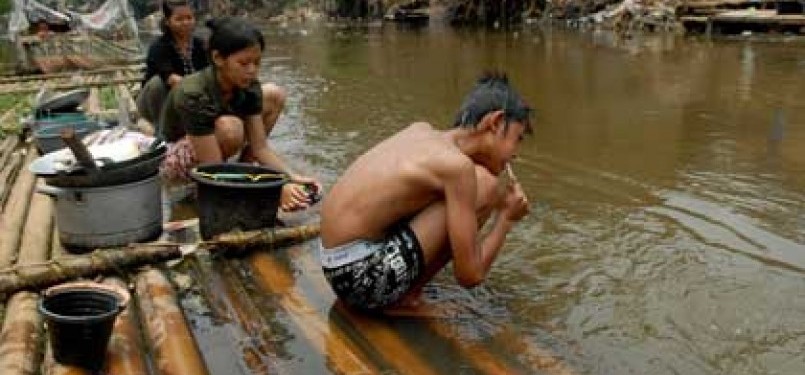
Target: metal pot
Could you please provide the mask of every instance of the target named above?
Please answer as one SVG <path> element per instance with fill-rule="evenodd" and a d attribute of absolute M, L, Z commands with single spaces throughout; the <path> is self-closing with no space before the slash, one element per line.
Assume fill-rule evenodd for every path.
<path fill-rule="evenodd" d="M 48 185 L 60 187 L 97 187 L 117 185 L 141 180 L 158 172 L 160 164 L 165 157 L 167 148 L 163 142 L 153 149 L 133 159 L 100 167 L 97 171 L 91 172 L 79 167 L 75 171 L 65 172 L 54 171 L 51 162 L 33 164 L 28 168 L 38 176 L 43 177 Z"/>
<path fill-rule="evenodd" d="M 97 248 L 121 246 L 154 239 L 162 233 L 162 219 L 160 181 L 159 175 L 155 174 L 143 180 L 125 184 L 101 187 L 57 187 L 49 185 L 39 185 L 36 190 L 55 199 L 56 220 L 62 245 L 71 252 L 86 252 Z"/>

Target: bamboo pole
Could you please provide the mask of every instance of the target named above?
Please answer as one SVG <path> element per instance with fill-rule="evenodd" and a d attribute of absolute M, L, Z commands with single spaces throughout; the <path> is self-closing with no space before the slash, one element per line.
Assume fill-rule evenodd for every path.
<path fill-rule="evenodd" d="M 137 267 L 147 264 L 156 264 L 181 257 L 181 252 L 176 244 L 158 245 L 144 245 L 115 249 L 97 250 L 91 253 L 55 259 L 45 262 L 0 270 L 0 294 L 6 294 L 25 289 L 39 289 L 81 277 L 91 277 L 97 275 L 117 272 L 124 269 Z"/>
<path fill-rule="evenodd" d="M 20 292 L 13 295 L 8 301 L 5 319 L 0 336 L 0 371 L 3 375 L 26 374 L 33 375 L 37 373 L 39 359 L 37 354 L 38 350 L 38 342 L 42 332 L 42 318 L 36 311 L 38 295 L 30 292 Z"/>
<path fill-rule="evenodd" d="M 49 257 L 54 220 L 53 215 L 53 205 L 49 197 L 39 194 L 34 194 L 31 200 L 30 211 L 26 221 L 25 234 L 21 242 L 17 263 L 21 265 L 40 263 L 46 261 Z"/>
<path fill-rule="evenodd" d="M 113 74 L 119 71 L 132 71 L 141 72 L 146 66 L 142 64 L 131 64 L 125 65 L 107 66 L 95 69 L 87 70 L 81 70 L 69 72 L 65 72 L 46 74 L 36 74 L 7 77 L 0 77 L 0 84 L 7 83 L 15 83 L 29 81 L 36 81 L 49 80 L 59 78 L 71 78 L 77 76 L 79 76 Z"/>
<path fill-rule="evenodd" d="M 31 93 L 39 91 L 43 87 L 52 90 L 68 90 L 85 87 L 92 87 L 111 86 L 119 84 L 123 84 L 137 82 L 142 78 L 138 77 L 126 77 L 124 78 L 113 78 L 106 80 L 99 79 L 90 81 L 61 83 L 32 85 L 28 86 L 16 86 L 10 87 L 0 86 L 0 90 L 5 94 L 14 94 Z"/>
<path fill-rule="evenodd" d="M 6 316 L 3 325 L 3 330 L 0 334 L 0 373 L 7 375 L 13 375 L 17 374 L 32 375 L 37 374 L 42 355 L 41 338 L 43 331 L 43 324 L 41 315 L 37 311 L 38 294 L 28 292 L 18 292 L 9 299 Z M 20 246 L 19 263 L 40 262 L 46 259 L 49 251 L 53 225 L 52 204 L 47 197 L 37 195 L 32 199 L 31 212 L 26 222 L 26 229 L 27 235 L 23 240 Z"/>
<path fill-rule="evenodd" d="M 17 173 L 22 165 L 22 155 L 16 153 L 9 159 L 7 164 L 0 164 L 3 166 L 0 172 L 0 213 L 5 205 L 8 195 L 13 183 L 16 179 Z"/>
<path fill-rule="evenodd" d="M 258 247 L 272 249 L 285 245 L 291 242 L 300 242 L 317 237 L 320 231 L 320 226 L 317 222 L 313 224 L 301 225 L 295 227 L 279 228 L 269 228 L 262 230 L 245 231 L 241 232 L 237 231 L 218 235 L 214 237 L 212 241 L 203 242 L 202 245 L 209 248 L 214 252 L 224 252 L 229 256 L 235 256 L 242 255 L 248 251 Z"/>
<path fill-rule="evenodd" d="M 107 369 L 106 373 L 117 375 L 143 375 L 148 373 L 145 361 L 144 345 L 141 339 L 141 334 L 138 327 L 136 311 L 130 300 L 129 304 L 118 316 L 114 324 L 112 336 L 107 351 Z M 122 279 L 115 277 L 111 277 L 104 280 L 105 284 L 114 286 L 125 289 L 127 288 L 125 283 Z"/>
<path fill-rule="evenodd" d="M 175 292 L 165 276 L 161 272 L 154 269 L 141 272 L 136 278 L 136 288 L 140 303 L 141 313 L 145 321 L 145 330 L 149 339 L 155 355 L 156 367 L 162 374 L 171 375 L 199 375 L 208 373 L 199 350 L 196 345 L 193 336 L 177 303 Z"/>
<path fill-rule="evenodd" d="M 155 243 L 153 244 L 137 244 L 122 248 L 97 250 L 88 254 L 15 267 L 0 268 L 0 294 L 8 294 L 24 289 L 38 289 L 76 278 L 100 275 L 149 264 L 158 264 L 166 261 L 180 258 L 182 254 L 177 243 Z M 269 229 L 246 232 L 238 232 L 222 235 L 210 241 L 200 243 L 200 247 L 205 248 L 222 255 L 242 255 L 245 251 L 263 247 L 273 248 L 296 241 L 303 241 L 314 233 L 318 233 L 318 225 L 303 225 L 296 227 Z M 7 240 L 10 236 L 3 236 L 3 240 Z"/>
<path fill-rule="evenodd" d="M 31 199 L 31 195 L 34 182 L 34 175 L 27 170 L 23 170 L 18 176 L 2 215 L 0 222 L 0 253 L 0 268 L 9 267 L 14 261 L 14 257 L 19 245 L 23 227 Z M 28 154 L 24 163 L 26 165 L 32 161 L 34 154 L 32 145 L 28 150 Z"/>
<path fill-rule="evenodd" d="M 7 161 L 14 152 L 19 142 L 19 137 L 15 136 L 7 136 L 2 142 L 2 146 L 0 146 L 0 166 L 5 165 Z M 6 121 L 6 116 L 16 110 L 18 105 L 15 105 L 4 114 L 0 119 L 0 125 Z"/>
<path fill-rule="evenodd" d="M 344 332 L 329 324 L 314 309 L 304 295 L 295 290 L 293 277 L 272 255 L 265 253 L 255 253 L 249 260 L 257 282 L 263 289 L 279 296 L 279 303 L 289 314 L 313 345 L 322 355 L 327 354 L 329 362 L 334 366 L 337 373 L 373 373 L 378 372 L 371 363 L 366 359 L 366 355 L 355 343 L 348 339 Z M 434 370 L 417 356 L 413 354 L 410 348 L 395 338 L 381 337 L 372 337 L 372 343 L 380 351 L 389 355 L 388 361 L 399 373 L 428 374 L 435 374 Z"/>

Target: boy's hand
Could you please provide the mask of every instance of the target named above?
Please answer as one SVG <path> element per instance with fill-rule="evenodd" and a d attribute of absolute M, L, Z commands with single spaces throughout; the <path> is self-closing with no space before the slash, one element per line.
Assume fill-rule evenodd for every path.
<path fill-rule="evenodd" d="M 507 190 L 502 211 L 503 216 L 511 221 L 518 221 L 528 214 L 530 210 L 528 200 L 523 191 L 521 185 L 517 182 L 512 182 L 507 186 Z"/>

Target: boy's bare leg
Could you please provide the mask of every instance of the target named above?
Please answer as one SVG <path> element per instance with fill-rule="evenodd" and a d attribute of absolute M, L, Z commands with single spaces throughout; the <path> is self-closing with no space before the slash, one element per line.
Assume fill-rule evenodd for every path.
<path fill-rule="evenodd" d="M 419 317 L 443 317 L 447 312 L 438 307 L 426 306 L 421 297 L 423 288 L 437 273 L 443 269 L 452 258 L 452 253 L 447 232 L 447 215 L 445 202 L 441 201 L 433 204 L 414 217 L 410 223 L 410 228 L 414 231 L 421 246 L 425 260 L 425 270 L 415 285 L 395 304 L 383 311 L 389 315 Z M 477 185 L 476 210 L 479 221 L 479 228 L 483 226 L 492 213 L 499 205 L 502 198 L 502 193 L 498 187 L 498 179 L 482 167 L 476 165 L 476 181 Z"/>

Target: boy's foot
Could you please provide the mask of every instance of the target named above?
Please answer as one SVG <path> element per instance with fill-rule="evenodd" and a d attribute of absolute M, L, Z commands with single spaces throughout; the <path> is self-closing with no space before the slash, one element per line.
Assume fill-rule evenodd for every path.
<path fill-rule="evenodd" d="M 383 314 L 388 316 L 418 318 L 451 318 L 457 316 L 460 312 L 458 306 L 450 303 L 440 302 L 436 303 L 428 301 L 422 297 L 421 293 L 414 295 L 410 295 L 405 297 L 396 303 L 384 309 Z"/>

